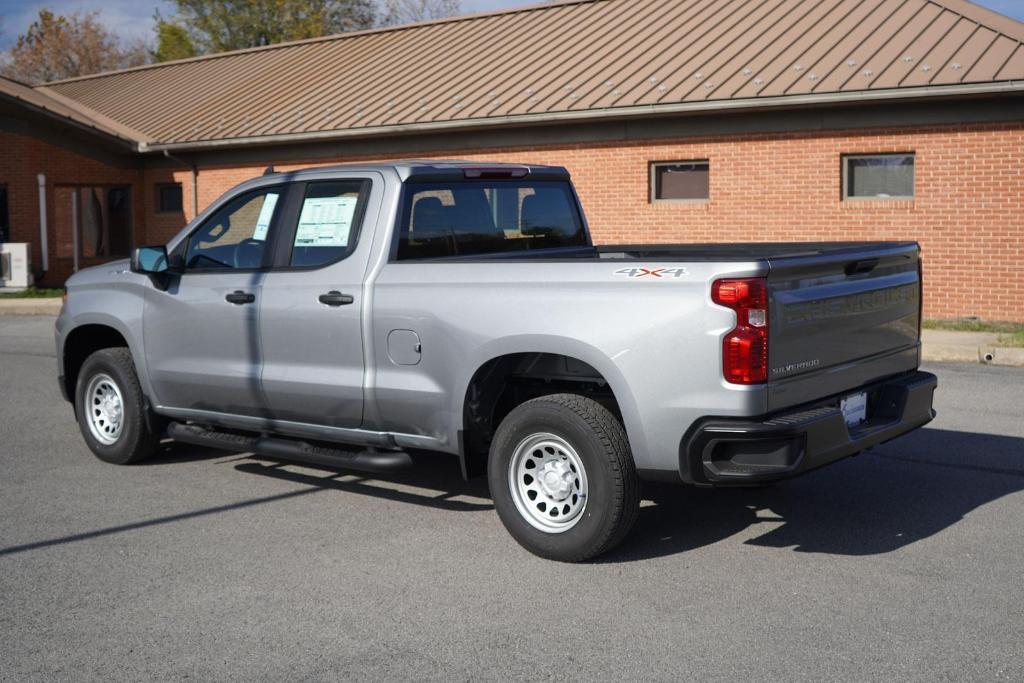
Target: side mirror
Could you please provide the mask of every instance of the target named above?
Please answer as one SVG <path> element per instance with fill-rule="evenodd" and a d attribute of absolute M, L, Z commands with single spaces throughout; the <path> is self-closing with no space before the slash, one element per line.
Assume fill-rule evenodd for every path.
<path fill-rule="evenodd" d="M 165 246 L 162 245 L 158 246 L 147 246 L 136 248 L 132 255 L 130 268 L 132 272 L 153 275 L 163 274 L 169 272 L 169 263 L 167 251 Z"/>

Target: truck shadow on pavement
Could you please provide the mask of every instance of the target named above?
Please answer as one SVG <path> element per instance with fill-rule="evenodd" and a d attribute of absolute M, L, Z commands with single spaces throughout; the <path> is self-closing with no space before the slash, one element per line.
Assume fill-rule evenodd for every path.
<path fill-rule="evenodd" d="M 751 535 L 744 544 L 804 552 L 856 556 L 888 553 L 945 530 L 979 507 L 1024 488 L 1024 439 L 1012 437 L 925 428 L 867 453 L 795 479 L 763 488 L 727 489 L 657 488 L 651 492 L 656 504 L 642 508 L 634 533 L 618 548 L 598 562 L 627 562 L 675 554 L 715 543 L 738 534 Z"/>
<path fill-rule="evenodd" d="M 707 490 L 684 487 L 645 487 L 645 503 L 634 531 L 619 548 L 596 560 L 601 563 L 631 562 L 683 553 L 743 534 L 747 545 L 816 553 L 857 556 L 888 553 L 943 531 L 977 508 L 1024 489 L 1024 438 L 925 428 L 866 454 L 767 488 Z M 327 491 L 363 495 L 455 512 L 477 512 L 493 510 L 485 477 L 463 482 L 456 458 L 435 454 L 413 453 L 415 467 L 405 472 L 383 475 L 290 465 L 279 461 L 171 443 L 152 464 L 213 460 L 243 473 L 301 484 L 299 488 L 251 499 L 0 549 L 3 556 L 202 517 Z"/>
<path fill-rule="evenodd" d="M 372 474 L 324 468 L 306 464 L 299 465 L 303 473 L 285 468 L 286 463 L 251 455 L 234 466 L 237 471 L 288 481 L 318 488 L 357 494 L 444 510 L 465 512 L 493 510 L 486 481 L 481 477 L 468 482 L 462 479 L 459 465 L 455 458 L 439 454 L 426 454 L 410 453 L 415 465 L 413 469 L 389 474 Z M 464 498 L 483 499 L 479 501 Z"/>

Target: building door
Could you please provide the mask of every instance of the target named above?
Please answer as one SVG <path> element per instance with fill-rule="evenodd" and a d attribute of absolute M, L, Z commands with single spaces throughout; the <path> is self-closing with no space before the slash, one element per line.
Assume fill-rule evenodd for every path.
<path fill-rule="evenodd" d="M 56 185 L 54 193 L 56 209 L 53 217 L 56 235 L 56 254 L 58 258 L 71 259 L 73 270 L 77 271 L 80 267 L 129 256 L 132 248 L 133 217 L 132 206 L 132 188 L 127 186 Z"/>

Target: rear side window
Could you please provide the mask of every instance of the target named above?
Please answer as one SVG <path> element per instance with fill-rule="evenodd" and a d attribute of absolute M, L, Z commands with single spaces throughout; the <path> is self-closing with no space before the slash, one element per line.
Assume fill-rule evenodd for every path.
<path fill-rule="evenodd" d="M 407 185 L 401 218 L 397 259 L 402 260 L 484 255 L 540 249 L 587 246 L 587 239 L 575 200 L 568 183 L 555 181 L 506 181 L 482 180 Z"/>
<path fill-rule="evenodd" d="M 350 253 L 355 244 L 364 202 L 363 198 L 369 186 L 367 181 L 355 180 L 310 183 L 307 187 L 294 237 L 290 262 L 291 266 L 308 267 L 322 266 L 340 260 Z"/>

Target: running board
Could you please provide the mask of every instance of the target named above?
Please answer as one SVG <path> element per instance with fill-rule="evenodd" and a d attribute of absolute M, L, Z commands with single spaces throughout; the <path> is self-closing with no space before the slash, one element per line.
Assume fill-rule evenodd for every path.
<path fill-rule="evenodd" d="M 250 452 L 259 455 L 282 460 L 377 473 L 388 472 L 409 468 L 413 464 L 409 455 L 403 451 L 349 450 L 313 445 L 303 441 L 277 437 L 248 436 L 214 430 L 191 424 L 172 422 L 167 426 L 167 435 L 176 441 L 197 445 L 237 452 Z"/>

